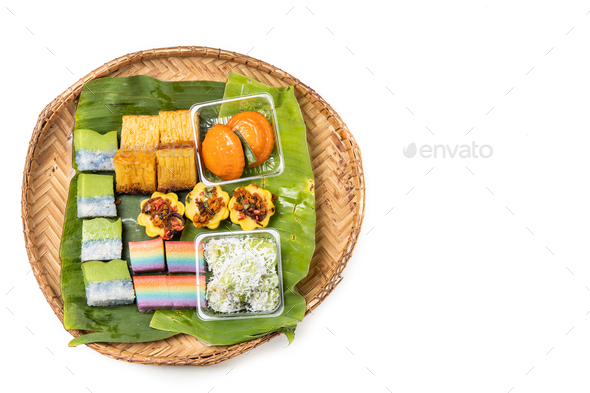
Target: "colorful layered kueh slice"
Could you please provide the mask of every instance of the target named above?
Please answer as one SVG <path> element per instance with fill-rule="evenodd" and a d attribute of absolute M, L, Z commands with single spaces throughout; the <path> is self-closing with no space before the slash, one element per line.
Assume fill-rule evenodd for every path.
<path fill-rule="evenodd" d="M 172 302 L 172 307 L 176 309 L 197 308 L 197 280 L 195 275 L 179 275 L 177 276 L 167 276 L 167 283 Z"/>
<path fill-rule="evenodd" d="M 165 269 L 164 242 L 160 236 L 152 240 L 133 242 L 129 242 L 129 248 L 131 267 L 134 273 L 153 272 L 163 272 Z"/>
<path fill-rule="evenodd" d="M 165 241 L 166 255 L 166 260 L 169 273 L 197 273 L 196 265 L 197 266 L 195 247 L 195 243 L 192 241 Z M 205 270 L 199 272 L 203 273 Z"/>
<path fill-rule="evenodd" d="M 133 276 L 133 282 L 135 289 L 138 310 L 141 312 L 164 309 L 168 309 L 172 307 L 172 301 L 168 290 L 167 281 L 167 276 L 163 275 L 157 275 L 153 276 Z"/>

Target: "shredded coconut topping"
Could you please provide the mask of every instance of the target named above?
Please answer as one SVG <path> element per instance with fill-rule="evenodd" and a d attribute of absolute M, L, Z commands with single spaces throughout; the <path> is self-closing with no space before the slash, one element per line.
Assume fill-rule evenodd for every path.
<path fill-rule="evenodd" d="M 243 238 L 226 237 L 211 240 L 204 245 L 204 257 L 213 276 L 207 284 L 207 298 L 209 306 L 216 311 L 224 313 L 233 313 L 241 311 L 271 311 L 279 305 L 279 279 L 277 273 L 277 248 L 273 240 L 257 237 L 247 236 Z"/>

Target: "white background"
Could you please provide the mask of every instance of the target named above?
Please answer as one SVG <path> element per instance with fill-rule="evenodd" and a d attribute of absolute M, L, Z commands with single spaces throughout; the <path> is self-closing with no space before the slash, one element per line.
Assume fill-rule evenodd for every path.
<path fill-rule="evenodd" d="M 2 135 L 3 200 L 2 227 L 3 273 L 0 277 L 3 385 L 19 389 L 67 392 L 160 391 L 220 392 L 249 391 L 502 392 L 580 392 L 589 390 L 590 344 L 589 184 L 590 100 L 590 4 L 586 2 L 490 2 L 458 1 L 385 5 L 369 1 L 329 4 L 262 1 L 250 2 L 143 2 L 133 7 L 120 2 L 45 2 L 32 5 L 10 0 L 0 7 Z M 205 45 L 252 55 L 289 72 L 311 86 L 341 114 L 362 149 L 367 189 L 366 217 L 356 250 L 337 289 L 298 328 L 291 347 L 283 335 L 239 358 L 208 368 L 142 366 L 111 360 L 85 347 L 68 348 L 70 337 L 48 306 L 30 270 L 20 229 L 20 187 L 28 143 L 39 113 L 49 102 L 84 75 L 109 60 L 133 51 L 177 45 Z M 490 144 L 495 152 L 491 158 L 404 158 L 402 148 L 413 142 L 422 145 Z"/>

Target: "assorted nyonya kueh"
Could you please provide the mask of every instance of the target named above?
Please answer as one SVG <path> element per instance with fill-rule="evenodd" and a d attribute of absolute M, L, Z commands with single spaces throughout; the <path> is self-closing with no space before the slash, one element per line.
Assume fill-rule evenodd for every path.
<path fill-rule="evenodd" d="M 157 272 L 162 272 L 165 270 L 164 241 L 160 236 L 152 240 L 133 242 L 128 242 L 131 267 L 134 273 Z"/>
<path fill-rule="evenodd" d="M 112 160 L 116 176 L 117 192 L 124 194 L 150 194 L 157 191 L 164 193 L 181 190 L 191 190 L 197 182 L 194 138 L 189 110 L 177 110 L 175 111 L 160 111 L 158 115 L 122 115 L 121 146 Z"/>

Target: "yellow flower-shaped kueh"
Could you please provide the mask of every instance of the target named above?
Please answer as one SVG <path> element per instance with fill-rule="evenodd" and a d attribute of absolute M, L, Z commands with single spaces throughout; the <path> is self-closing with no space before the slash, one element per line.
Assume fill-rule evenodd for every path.
<path fill-rule="evenodd" d="M 210 229 L 214 229 L 218 228 L 221 221 L 227 219 L 229 215 L 228 203 L 230 199 L 228 193 L 223 191 L 220 186 L 206 187 L 201 181 L 195 185 L 193 190 L 188 194 L 185 200 L 186 206 L 186 217 L 190 219 L 197 228 L 205 227 Z M 199 212 L 198 205 L 203 202 L 208 204 L 203 212 Z"/>
<path fill-rule="evenodd" d="M 229 203 L 230 217 L 232 223 L 240 225 L 242 230 L 252 230 L 258 228 L 263 228 L 267 226 L 271 217 L 275 212 L 275 206 L 273 202 L 273 196 L 271 192 L 262 188 L 255 184 L 251 184 L 236 189 Z M 260 202 L 260 206 L 256 206 L 256 202 Z M 259 217 L 258 221 L 255 217 Z"/>
<path fill-rule="evenodd" d="M 137 220 L 138 224 L 146 228 L 146 234 L 151 237 L 160 236 L 166 240 L 168 240 L 176 233 L 180 231 L 184 228 L 184 221 L 182 217 L 185 211 L 184 205 L 178 200 L 178 196 L 174 193 L 166 193 L 154 192 L 150 198 L 142 201 L 140 205 L 141 211 Z M 166 218 L 169 225 L 169 227 L 165 227 L 164 225 L 155 225 L 159 222 L 158 218 L 152 219 L 153 216 L 144 212 L 144 206 L 150 201 L 158 197 L 167 202 L 172 210 L 168 216 L 160 218 L 162 219 Z M 173 211 L 176 206 L 176 212 Z"/>

